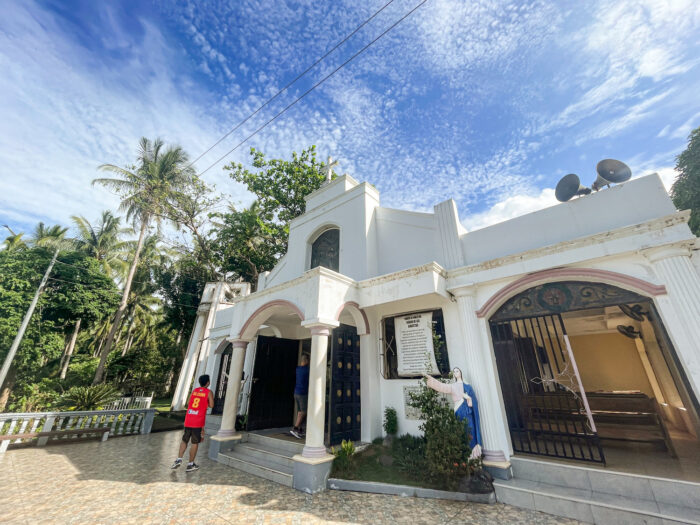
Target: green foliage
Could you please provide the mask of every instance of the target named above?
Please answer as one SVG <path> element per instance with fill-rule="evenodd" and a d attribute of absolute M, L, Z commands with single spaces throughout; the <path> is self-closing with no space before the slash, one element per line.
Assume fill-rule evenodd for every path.
<path fill-rule="evenodd" d="M 241 164 L 232 163 L 224 168 L 234 180 L 246 185 L 249 191 L 256 195 L 260 208 L 260 215 L 263 221 L 282 225 L 288 234 L 288 222 L 305 212 L 305 196 L 320 188 L 326 178 L 320 171 L 324 163 L 317 163 L 315 145 L 299 153 L 293 152 L 291 161 L 280 159 L 267 160 L 261 151 L 251 148 L 250 153 L 253 159 L 252 164 L 259 171 L 251 172 Z"/>
<path fill-rule="evenodd" d="M 389 435 L 395 435 L 398 431 L 398 421 L 397 414 L 396 410 L 392 407 L 386 407 L 384 411 L 384 420 L 383 427 L 385 432 Z"/>
<path fill-rule="evenodd" d="M 383 441 L 383 438 L 379 437 L 372 440 L 372 444 L 377 445 L 382 445 Z"/>
<path fill-rule="evenodd" d="M 60 404 L 65 407 L 71 410 L 81 411 L 98 410 L 105 405 L 118 399 L 122 395 L 111 385 L 104 383 L 103 384 L 87 386 L 76 386 L 71 388 L 62 395 Z"/>
<path fill-rule="evenodd" d="M 285 228 L 265 220 L 261 214 L 261 208 L 258 202 L 254 202 L 248 209 L 238 210 L 231 207 L 229 212 L 217 216 L 220 221 L 217 230 L 213 249 L 225 270 L 240 276 L 246 281 L 255 286 L 260 273 L 272 270 L 278 260 L 286 251 L 287 232 Z"/>
<path fill-rule="evenodd" d="M 394 458 L 394 466 L 408 474 L 413 474 L 427 471 L 426 450 L 426 441 L 424 437 L 420 437 L 404 434 L 392 442 L 392 454 Z"/>
<path fill-rule="evenodd" d="M 411 399 L 410 404 L 421 411 L 424 419 L 420 426 L 425 438 L 425 458 L 428 475 L 435 479 L 444 479 L 449 488 L 455 488 L 459 483 L 459 479 L 467 475 L 477 467 L 475 461 L 469 459 L 471 452 L 464 423 L 459 421 L 455 415 L 453 409 L 442 396 L 432 389 L 428 388 L 424 381 L 419 392 L 410 394 Z"/>
<path fill-rule="evenodd" d="M 351 459 L 355 452 L 355 448 L 354 443 L 350 440 L 342 440 L 340 447 L 332 447 L 331 452 L 335 457 L 333 464 L 335 470 L 340 473 L 347 474 L 351 474 L 354 467 Z"/>
<path fill-rule="evenodd" d="M 700 127 L 693 130 L 690 135 L 687 148 L 676 158 L 677 162 L 675 168 L 679 173 L 671 189 L 671 196 L 676 207 L 681 210 L 691 209 L 689 225 L 693 234 L 700 237 Z"/>
<path fill-rule="evenodd" d="M 38 383 L 23 383 L 19 384 L 13 393 L 14 402 L 9 405 L 9 410 L 13 412 L 30 412 L 49 411 L 54 409 L 59 402 L 61 389 L 60 385 L 55 380 L 44 378 Z"/>

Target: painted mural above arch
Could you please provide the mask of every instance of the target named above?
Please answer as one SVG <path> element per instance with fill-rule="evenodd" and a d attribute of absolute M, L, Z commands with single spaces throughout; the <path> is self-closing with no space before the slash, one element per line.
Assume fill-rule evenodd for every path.
<path fill-rule="evenodd" d="M 505 302 L 490 319 L 495 320 L 515 319 L 540 315 L 547 315 L 565 312 L 625 304 L 638 303 L 649 299 L 634 292 L 604 283 L 595 283 L 579 281 L 560 281 L 541 284 L 528 289 L 516 295 Z"/>
<path fill-rule="evenodd" d="M 578 282 L 592 284 L 605 284 L 635 293 L 644 299 L 668 293 L 665 286 L 654 284 L 632 276 L 606 270 L 587 268 L 556 268 L 526 275 L 506 285 L 488 299 L 481 308 L 475 312 L 478 318 L 488 318 L 496 312 L 499 308 L 516 295 L 542 284 L 561 282 Z"/>

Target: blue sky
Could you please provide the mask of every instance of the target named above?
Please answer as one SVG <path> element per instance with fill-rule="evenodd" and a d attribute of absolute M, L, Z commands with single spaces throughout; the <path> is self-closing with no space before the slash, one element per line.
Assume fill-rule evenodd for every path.
<path fill-rule="evenodd" d="M 552 189 L 563 174 L 574 172 L 590 185 L 597 160 L 612 156 L 628 163 L 636 176 L 658 170 L 667 183 L 672 180 L 674 157 L 684 149 L 689 131 L 700 124 L 700 2 L 693 0 L 541 1 L 517 2 L 429 0 L 416 13 L 226 160 L 247 162 L 249 145 L 282 157 L 315 143 L 323 159 L 329 154 L 341 159 L 340 170 L 378 186 L 384 206 L 423 211 L 448 198 L 456 199 L 465 227 L 472 229 L 556 203 Z M 94 221 L 102 209 L 117 209 L 117 197 L 90 184 L 100 163 L 128 164 L 134 157 L 137 140 L 143 135 L 181 144 L 194 158 L 387 1 L 316 1 L 63 1 L 5 0 L 0 27 L 0 220 L 18 230 L 30 230 L 37 221 L 68 224 L 70 215 L 81 214 Z M 413 7 L 418 0 L 397 0 L 307 77 L 195 165 L 204 168 Z M 252 197 L 217 166 L 203 176 L 234 202 L 247 204 Z"/>

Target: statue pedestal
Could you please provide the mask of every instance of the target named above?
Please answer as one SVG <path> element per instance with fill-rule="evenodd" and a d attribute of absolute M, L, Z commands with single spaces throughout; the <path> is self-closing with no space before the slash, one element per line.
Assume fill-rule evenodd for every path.
<path fill-rule="evenodd" d="M 496 479 L 502 479 L 506 480 L 511 479 L 513 475 L 510 461 L 497 461 L 483 460 L 482 463 L 484 469 L 488 472 Z"/>

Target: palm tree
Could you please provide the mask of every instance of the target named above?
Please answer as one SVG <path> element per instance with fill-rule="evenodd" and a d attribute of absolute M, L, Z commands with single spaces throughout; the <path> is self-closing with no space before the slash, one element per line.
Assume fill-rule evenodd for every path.
<path fill-rule="evenodd" d="M 121 197 L 120 209 L 126 212 L 127 220 L 132 221 L 139 231 L 139 236 L 124 286 L 122 299 L 113 319 L 111 328 L 101 352 L 100 359 L 93 382 L 97 384 L 103 381 L 105 364 L 127 308 L 130 290 L 147 230 L 152 221 L 159 224 L 169 205 L 176 200 L 177 193 L 187 188 L 194 179 L 194 171 L 188 164 L 188 157 L 182 148 L 175 146 L 164 148 L 164 144 L 159 138 L 152 142 L 145 138 L 141 138 L 139 145 L 137 165 L 124 168 L 111 164 L 100 165 L 101 170 L 116 174 L 117 178 L 98 178 L 93 180 L 93 184 L 99 184 L 117 192 Z"/>
<path fill-rule="evenodd" d="M 109 210 L 102 212 L 99 222 L 93 226 L 84 216 L 75 216 L 71 217 L 78 231 L 75 241 L 76 247 L 98 260 L 107 275 L 112 276 L 126 268 L 126 264 L 122 256 L 127 244 L 119 238 L 130 230 L 120 227 L 120 218 L 113 215 Z"/>
<path fill-rule="evenodd" d="M 34 246 L 50 248 L 54 250 L 54 254 L 48 266 L 26 313 L 10 348 L 0 369 L 0 387 L 3 385 L 30 320 L 40 297 L 48 280 L 53 267 L 61 250 L 72 245 L 72 241 L 64 237 L 68 229 L 57 225 L 47 228 L 41 221 L 35 229 L 31 242 Z"/>
<path fill-rule="evenodd" d="M 54 248 L 59 250 L 69 248 L 71 245 L 71 241 L 65 237 L 68 229 L 57 225 L 47 227 L 43 222 L 39 222 L 35 228 L 32 237 L 30 238 L 30 242 L 33 246 Z"/>
<path fill-rule="evenodd" d="M 103 211 L 99 223 L 94 226 L 83 216 L 75 216 L 71 217 L 78 231 L 78 235 L 73 241 L 76 248 L 84 252 L 98 260 L 106 275 L 114 277 L 117 272 L 125 269 L 126 264 L 121 256 L 127 244 L 120 240 L 120 236 L 128 230 L 120 227 L 120 218 L 116 217 L 109 211 Z M 79 331 L 83 320 L 78 318 L 74 325 L 72 334 L 61 358 L 59 379 L 65 379 L 70 363 Z"/>
<path fill-rule="evenodd" d="M 10 232 L 10 236 L 6 237 L 3 243 L 4 250 L 9 251 L 18 251 L 26 248 L 26 242 L 22 239 L 23 233 L 16 234 L 9 226 L 5 224 L 4 227 Z"/>

